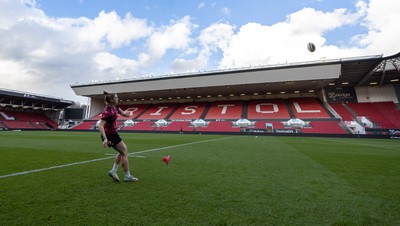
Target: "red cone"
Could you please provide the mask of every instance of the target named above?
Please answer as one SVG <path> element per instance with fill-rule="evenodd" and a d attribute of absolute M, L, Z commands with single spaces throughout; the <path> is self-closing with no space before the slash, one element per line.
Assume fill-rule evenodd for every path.
<path fill-rule="evenodd" d="M 168 164 L 170 159 L 170 155 L 169 155 L 165 157 L 164 156 L 163 160 L 166 164 L 167 166 Z"/>

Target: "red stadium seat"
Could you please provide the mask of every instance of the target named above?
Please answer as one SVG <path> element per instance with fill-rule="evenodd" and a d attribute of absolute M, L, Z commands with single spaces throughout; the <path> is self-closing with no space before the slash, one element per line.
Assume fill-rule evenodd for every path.
<path fill-rule="evenodd" d="M 207 115 L 206 115 L 205 119 L 240 119 L 242 115 L 243 103 L 242 101 L 219 101 L 213 103 L 208 111 Z"/>
<path fill-rule="evenodd" d="M 186 103 L 181 105 L 173 114 L 169 119 L 174 120 L 192 120 L 200 118 L 201 115 L 205 109 L 207 105 L 207 103 L 205 102 L 196 102 L 194 103 Z"/>
<path fill-rule="evenodd" d="M 330 116 L 325 110 L 322 105 L 318 102 L 316 98 L 292 98 L 294 99 L 289 99 L 291 106 L 296 117 L 297 118 L 303 119 L 310 118 L 331 118 Z"/>
<path fill-rule="evenodd" d="M 140 120 L 156 120 L 163 119 L 167 118 L 168 115 L 174 111 L 177 106 L 177 104 L 163 103 L 159 104 L 154 105 L 143 113 L 142 115 L 137 118 Z"/>
<path fill-rule="evenodd" d="M 248 119 L 290 119 L 290 116 L 286 106 L 283 100 L 277 99 L 273 100 L 257 100 L 251 101 L 249 102 L 248 111 Z"/>

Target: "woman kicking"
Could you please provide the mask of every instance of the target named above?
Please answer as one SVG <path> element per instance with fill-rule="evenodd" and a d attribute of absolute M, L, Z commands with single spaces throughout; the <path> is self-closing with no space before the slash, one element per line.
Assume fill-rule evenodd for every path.
<path fill-rule="evenodd" d="M 117 129 L 116 121 L 119 114 L 126 117 L 130 116 L 125 112 L 123 111 L 117 106 L 118 102 L 118 97 L 116 93 L 109 93 L 106 91 L 104 91 L 104 97 L 106 105 L 102 112 L 101 120 L 99 125 L 99 129 L 103 143 L 103 147 L 113 147 L 118 153 L 115 159 L 113 167 L 108 173 L 108 174 L 115 182 L 119 182 L 120 180 L 118 176 L 117 171 L 119 164 L 121 163 L 125 174 L 124 179 L 125 182 L 131 182 L 138 181 L 138 178 L 133 177 L 130 173 L 129 168 L 128 154 L 127 147 L 124 142 L 118 134 Z"/>

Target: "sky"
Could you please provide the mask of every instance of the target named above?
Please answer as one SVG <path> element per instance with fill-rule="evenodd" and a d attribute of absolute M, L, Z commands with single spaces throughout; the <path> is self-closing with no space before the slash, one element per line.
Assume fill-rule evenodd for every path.
<path fill-rule="evenodd" d="M 253 0 L 249 1 L 235 0 L 78 0 L 0 0 L 0 84 L 0 89 L 8 89 L 38 94 L 86 103 L 88 98 L 76 96 L 70 86 L 75 84 L 166 75 L 257 66 L 335 59 L 375 55 L 389 56 L 400 52 L 399 0 Z M 316 52 L 308 52 L 307 45 L 310 41 L 316 45 Z"/>

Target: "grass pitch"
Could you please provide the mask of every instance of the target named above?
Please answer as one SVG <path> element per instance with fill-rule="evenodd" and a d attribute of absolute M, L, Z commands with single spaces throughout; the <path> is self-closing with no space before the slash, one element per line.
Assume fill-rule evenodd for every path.
<path fill-rule="evenodd" d="M 393 140 L 320 138 L 251 136 L 190 135 L 120 133 L 131 154 L 130 161 L 132 174 L 141 180 L 134 183 L 115 183 L 106 175 L 113 163 L 113 149 L 103 149 L 98 132 L 9 132 L 1 131 L 0 139 L 0 225 L 400 225 L 400 141 Z M 172 155 L 168 167 L 161 159 L 167 155 Z M 123 178 L 121 166 L 118 174 Z"/>

